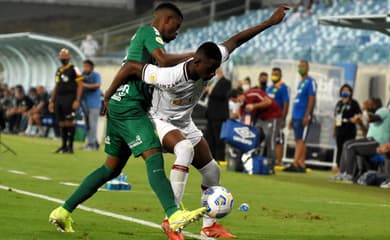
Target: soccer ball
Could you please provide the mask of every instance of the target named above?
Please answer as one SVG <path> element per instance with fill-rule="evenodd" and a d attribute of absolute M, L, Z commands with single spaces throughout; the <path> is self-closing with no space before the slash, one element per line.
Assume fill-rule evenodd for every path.
<path fill-rule="evenodd" d="M 233 207 L 234 201 L 234 199 L 232 195 L 226 188 L 219 186 L 212 186 L 214 187 L 210 187 L 205 191 L 204 192 L 202 196 L 202 204 L 207 210 L 207 215 L 213 218 L 222 218 L 229 214 L 231 211 Z"/>

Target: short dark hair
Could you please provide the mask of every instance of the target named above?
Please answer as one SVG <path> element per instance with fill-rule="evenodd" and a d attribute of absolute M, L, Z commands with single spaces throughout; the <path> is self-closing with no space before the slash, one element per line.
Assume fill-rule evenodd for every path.
<path fill-rule="evenodd" d="M 242 88 L 238 88 L 234 89 L 230 90 L 230 91 L 228 95 L 229 98 L 236 98 L 240 95 L 244 93 L 243 92 Z"/>
<path fill-rule="evenodd" d="M 202 44 L 201 45 L 197 50 L 196 52 L 201 54 L 207 57 L 207 58 L 215 60 L 220 62 L 222 60 L 222 56 L 219 47 L 213 42 L 206 42 Z"/>
<path fill-rule="evenodd" d="M 308 66 L 309 66 L 309 62 L 307 60 L 303 59 L 301 59 L 300 62 L 302 62 L 306 64 Z"/>
<path fill-rule="evenodd" d="M 184 19 L 183 15 L 180 9 L 174 4 L 169 2 L 164 2 L 166 3 L 162 3 L 157 6 L 154 10 L 154 12 L 156 12 L 162 10 L 169 10 L 173 12 L 182 19 Z"/>
<path fill-rule="evenodd" d="M 262 72 L 258 75 L 261 77 L 262 76 L 268 76 L 268 73 L 264 72 Z"/>
<path fill-rule="evenodd" d="M 282 72 L 281 68 L 277 67 L 275 67 L 271 69 L 273 70 L 271 71 L 276 71 L 280 73 L 281 76 L 282 74 Z"/>
<path fill-rule="evenodd" d="M 245 77 L 244 80 L 248 82 L 250 84 L 251 84 L 251 80 L 249 76 Z"/>
<path fill-rule="evenodd" d="M 348 88 L 348 89 L 351 93 L 351 97 L 350 95 L 351 99 L 353 94 L 353 89 L 349 84 L 346 84 L 342 85 L 339 91 L 339 95 L 341 96 L 342 90 L 344 88 Z"/>
<path fill-rule="evenodd" d="M 88 64 L 89 65 L 93 68 L 94 68 L 94 64 L 93 61 L 92 61 L 88 59 L 87 59 L 83 61 L 84 64 Z"/>
<path fill-rule="evenodd" d="M 383 106 L 382 101 L 380 98 L 375 98 L 374 96 L 371 100 L 373 101 L 377 108 L 378 109 L 382 107 Z"/>
<path fill-rule="evenodd" d="M 22 85 L 16 85 L 15 88 L 15 90 L 21 92 L 25 93 L 24 88 Z"/>

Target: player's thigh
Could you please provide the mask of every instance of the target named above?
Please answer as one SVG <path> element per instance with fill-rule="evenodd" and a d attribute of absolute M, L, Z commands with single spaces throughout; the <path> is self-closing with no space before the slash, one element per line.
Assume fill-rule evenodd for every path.
<path fill-rule="evenodd" d="M 179 128 L 170 123 L 169 122 L 158 119 L 152 119 L 152 120 L 161 143 L 162 143 L 164 149 L 169 152 L 172 153 L 174 152 L 174 148 L 177 143 L 187 138 L 185 138 L 185 137 Z"/>
<path fill-rule="evenodd" d="M 192 164 L 195 168 L 200 169 L 204 167 L 206 165 L 211 161 L 213 160 L 208 144 L 204 137 L 201 137 L 200 141 L 198 142 L 194 148 L 194 156 Z"/>
<path fill-rule="evenodd" d="M 121 127 L 120 125 L 121 134 L 122 138 L 127 144 L 130 148 L 133 154 L 137 157 L 150 150 L 155 149 L 159 149 L 161 152 L 161 146 L 160 141 L 155 130 L 154 126 L 149 118 L 145 115 L 137 118 L 138 119 L 132 119 L 121 121 Z"/>
<path fill-rule="evenodd" d="M 122 135 L 122 131 L 125 129 L 122 129 L 122 120 L 114 119 L 108 117 L 107 122 L 106 130 L 105 145 L 105 151 L 108 156 L 122 160 L 125 159 L 127 160 L 130 156 L 131 155 L 131 151 L 127 143 L 123 138 Z M 110 161 L 114 163 L 115 160 Z"/>

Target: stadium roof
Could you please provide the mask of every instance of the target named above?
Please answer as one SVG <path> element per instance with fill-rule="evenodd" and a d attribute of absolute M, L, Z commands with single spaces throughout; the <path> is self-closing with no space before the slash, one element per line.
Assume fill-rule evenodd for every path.
<path fill-rule="evenodd" d="M 14 34 L 6 34 L 0 35 L 0 63 L 3 67 L 3 73 L 4 81 L 11 86 L 18 84 L 22 84 L 26 88 L 33 86 L 42 85 L 50 88 L 54 86 L 54 78 L 55 72 L 59 65 L 58 56 L 59 49 L 66 48 L 70 50 L 72 57 L 72 61 L 75 65 L 80 64 L 84 56 L 77 46 L 66 40 L 58 38 L 30 33 L 16 33 Z"/>
<path fill-rule="evenodd" d="M 390 14 L 385 15 L 367 15 L 345 16 L 326 16 L 318 18 L 320 24 L 326 25 L 330 25 L 344 27 L 359 29 L 368 30 L 378 31 L 389 36 L 390 36 Z"/>

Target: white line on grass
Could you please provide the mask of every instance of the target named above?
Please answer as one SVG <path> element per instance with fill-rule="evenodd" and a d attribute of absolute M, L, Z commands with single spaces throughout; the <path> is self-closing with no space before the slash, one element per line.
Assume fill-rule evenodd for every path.
<path fill-rule="evenodd" d="M 26 172 L 21 171 L 17 170 L 8 170 L 8 172 L 20 175 L 26 175 Z"/>
<path fill-rule="evenodd" d="M 52 179 L 50 177 L 42 176 L 33 176 L 31 177 L 36 179 L 48 181 Z"/>
<path fill-rule="evenodd" d="M 388 204 L 371 203 L 355 202 L 349 202 L 333 201 L 328 201 L 329 204 L 343 205 L 358 206 L 375 207 L 390 207 L 390 205 Z"/>
<path fill-rule="evenodd" d="M 60 184 L 68 186 L 79 186 L 79 184 L 70 182 L 59 182 Z"/>
<path fill-rule="evenodd" d="M 79 204 L 78 208 L 83 210 L 89 212 L 122 220 L 135 223 L 153 228 L 161 229 L 161 225 L 152 222 L 123 215 L 94 208 L 87 207 Z M 51 197 L 50 196 L 34 193 L 18 189 L 3 185 L 0 185 L 0 189 L 7 191 L 9 191 L 33 197 L 38 198 L 57 203 L 62 204 L 64 203 L 64 201 L 60 199 Z M 199 235 L 188 232 L 183 232 L 184 235 L 190 237 L 197 239 L 208 240 L 213 240 L 213 238 L 206 238 Z"/>

